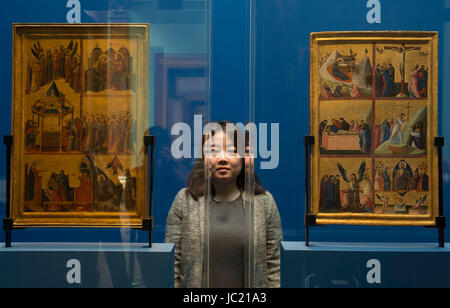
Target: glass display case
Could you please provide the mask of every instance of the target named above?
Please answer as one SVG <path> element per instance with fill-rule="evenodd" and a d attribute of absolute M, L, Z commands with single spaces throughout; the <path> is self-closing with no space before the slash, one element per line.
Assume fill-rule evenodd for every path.
<path fill-rule="evenodd" d="M 178 124 L 192 125 L 198 116 L 202 126 L 209 118 L 211 2 L 202 0 L 184 1 L 26 1 L 8 4 L 3 22 L 5 46 L 2 57 L 11 59 L 5 67 L 4 85 L 5 101 L 10 101 L 3 110 L 2 135 L 12 135 L 11 202 L 10 220 L 5 223 L 5 228 L 12 229 L 12 249 L 20 250 L 25 246 L 36 253 L 36 260 L 56 249 L 62 249 L 70 254 L 76 251 L 94 252 L 80 265 L 102 268 L 83 280 L 83 286 L 124 286 L 128 287 L 173 286 L 173 245 L 165 243 L 165 225 L 170 206 L 177 192 L 185 186 L 189 172 L 194 163 L 194 157 L 180 155 L 172 147 L 179 134 L 174 128 Z M 7 191 L 7 171 L 2 163 L 2 192 L 1 217 L 5 219 Z M 49 271 L 65 276 L 76 262 L 65 262 L 68 266 Z M 154 243 L 148 251 L 141 247 L 149 238 Z M 51 286 L 57 277 L 48 276 L 44 285 Z M 153 136 L 154 145 L 146 144 L 144 136 Z M 16 258 L 13 264 L 18 268 L 24 265 Z M 46 245 L 41 243 L 58 242 L 60 247 Z M 6 147 L 0 158 L 7 162 Z M 20 287 L 22 279 L 17 276 L 13 279 Z M 150 279 L 142 271 L 154 272 Z M 55 264 L 42 264 L 41 268 L 51 267 Z M 11 232 L 1 230 L 2 237 Z"/>
<path fill-rule="evenodd" d="M 436 89 L 438 94 L 436 112 L 438 121 L 431 122 L 436 126 L 435 135 L 446 137 L 446 98 L 448 94 L 444 82 L 448 73 L 445 54 L 448 43 L 448 2 L 439 0 L 429 5 L 418 1 L 413 4 L 402 1 L 347 1 L 343 3 L 328 1 L 309 2 L 303 1 L 285 1 L 279 3 L 264 1 L 253 1 L 251 31 L 253 68 L 251 72 L 253 79 L 255 121 L 280 123 L 280 163 L 275 170 L 259 170 L 263 182 L 267 182 L 279 204 L 283 226 L 285 240 L 296 240 L 304 238 L 303 218 L 305 199 L 304 189 L 305 185 L 304 171 L 305 161 L 303 136 L 314 135 L 317 143 L 317 132 L 312 130 L 310 118 L 314 113 L 309 104 L 310 98 L 319 90 L 312 88 L 313 68 L 310 64 L 311 57 L 316 55 L 310 48 L 311 33 L 316 33 L 319 38 L 322 32 L 357 32 L 368 33 L 378 31 L 437 31 L 438 46 L 430 65 L 437 65 L 438 71 Z M 367 242 L 437 242 L 436 229 L 409 227 L 400 228 L 390 227 L 327 225 L 311 230 L 311 239 L 319 241 Z M 401 81 L 401 60 L 381 60 L 381 64 L 392 64 L 396 71 L 395 78 Z M 445 179 L 448 150 L 444 145 L 443 152 L 443 174 Z M 364 49 L 356 51 L 356 47 L 352 49 L 358 61 L 364 57 Z M 347 101 L 343 94 L 341 99 L 331 98 L 337 103 Z M 411 16 L 416 16 L 421 20 L 420 24 L 413 22 Z M 344 62 L 350 51 L 340 53 Z M 329 112 L 336 104 L 330 104 L 325 111 Z M 328 153 L 329 159 L 334 159 L 336 153 Z M 317 189 L 313 200 L 319 200 L 319 194 Z M 343 180 L 341 179 L 342 190 L 347 190 Z M 360 164 L 356 165 L 352 173 L 356 173 Z M 413 66 L 406 74 L 408 79 Z M 401 99 L 397 98 L 392 101 L 396 103 Z M 386 57 L 386 51 L 380 57 Z M 282 182 L 278 179 L 289 179 Z M 398 14 L 399 10 L 406 14 Z M 336 166 L 336 174 L 340 174 Z M 444 179 L 443 191 L 446 184 Z"/>

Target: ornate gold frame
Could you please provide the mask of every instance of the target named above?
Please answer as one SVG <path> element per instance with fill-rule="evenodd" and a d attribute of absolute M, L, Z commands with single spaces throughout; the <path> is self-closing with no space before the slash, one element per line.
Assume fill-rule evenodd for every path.
<path fill-rule="evenodd" d="M 12 120 L 12 134 L 14 138 L 11 167 L 11 213 L 15 227 L 142 227 L 142 220 L 148 217 L 148 154 L 144 146 L 144 136 L 148 128 L 149 24 L 13 24 Z M 88 125 L 89 117 L 97 124 L 101 122 L 104 128 L 108 120 L 111 126 L 120 124 L 122 135 L 109 134 L 117 145 L 114 149 L 105 135 L 89 148 L 86 140 L 88 133 L 84 133 L 85 140 L 79 134 L 81 125 Z M 107 68 L 95 82 L 96 89 L 87 90 L 95 75 L 90 69 L 97 69 L 101 56 Z M 31 182 L 29 175 L 32 164 L 43 169 L 39 187 L 34 174 Z M 62 187 L 55 183 L 53 174 L 60 171 L 66 176 L 66 185 Z M 28 119 L 36 133 L 33 138 L 25 140 L 31 130 L 25 130 Z M 76 134 L 68 132 L 70 116 L 78 129 Z M 41 54 L 45 54 L 54 56 L 53 60 L 40 61 Z M 30 197 L 27 191 L 27 181 L 33 183 L 33 190 Z M 41 62 L 51 67 L 46 71 L 37 69 Z M 101 48 L 95 63 L 93 54 L 97 46 Z M 44 119 L 55 125 L 44 129 Z M 111 195 L 104 192 L 112 187 L 118 188 Z M 65 62 L 66 72 L 55 64 Z M 59 54 L 57 50 L 60 45 L 66 56 Z M 119 160 L 117 164 L 111 164 L 115 157 Z M 35 100 L 41 94 L 42 100 Z M 67 146 L 69 138 L 72 146 Z M 102 198 L 98 197 L 102 188 Z M 53 139 L 46 136 L 58 136 Z M 36 64 L 36 71 L 31 67 Z M 73 146 L 74 138 L 77 146 Z"/>
<path fill-rule="evenodd" d="M 372 225 L 394 225 L 435 226 L 435 218 L 438 214 L 438 170 L 437 151 L 432 140 L 438 135 L 438 32 L 420 32 L 402 31 L 400 32 L 334 32 L 312 33 L 310 40 L 310 134 L 315 137 L 315 143 L 311 150 L 311 213 L 315 215 L 319 224 Z M 426 154 L 417 156 L 397 153 L 389 156 L 377 155 L 372 147 L 370 155 L 360 154 L 353 155 L 339 154 L 324 151 L 319 144 L 319 126 L 323 120 L 322 128 L 329 124 L 321 118 L 320 104 L 327 104 L 323 108 L 331 108 L 336 103 L 336 116 L 348 109 L 345 105 L 351 101 L 366 102 L 371 105 L 372 133 L 375 126 L 376 108 L 388 103 L 401 104 L 410 101 L 414 103 L 420 99 L 407 98 L 403 88 L 405 83 L 403 78 L 401 93 L 389 99 L 377 97 L 375 74 L 377 59 L 381 57 L 382 50 L 381 46 L 393 46 L 402 47 L 402 44 L 418 46 L 423 46 L 421 56 L 429 63 L 428 85 L 426 97 L 421 99 L 426 109 L 427 128 L 426 139 Z M 321 164 L 325 169 L 332 165 L 334 169 L 328 173 L 339 174 L 335 163 L 347 159 L 347 166 L 355 165 L 355 169 L 359 166 L 358 158 L 366 158 L 372 161 L 372 167 L 368 163 L 372 177 L 372 185 L 374 185 L 375 169 L 375 162 L 388 158 L 392 160 L 397 159 L 413 159 L 418 157 L 427 163 L 429 174 L 428 208 L 426 214 L 405 214 L 370 211 L 366 206 L 362 212 L 324 210 L 323 202 L 321 198 L 321 175 L 327 174 L 327 170 L 321 170 Z M 346 60 L 355 62 L 355 49 L 351 50 L 352 46 L 367 46 L 367 48 L 360 47 L 361 52 L 369 57 L 372 69 L 372 94 L 365 98 L 357 95 L 353 98 L 338 98 L 332 97 L 332 91 L 321 76 L 326 76 L 324 58 L 330 57 L 328 52 L 325 57 L 321 53 L 322 49 L 334 47 L 336 49 L 343 45 L 350 55 L 335 61 L 341 66 Z M 321 95 L 322 86 L 326 90 L 330 90 L 330 96 Z M 377 198 L 375 188 L 372 192 L 373 202 Z M 405 63 L 403 59 L 403 76 L 405 72 Z M 329 71 L 331 76 L 333 67 L 329 66 Z"/>

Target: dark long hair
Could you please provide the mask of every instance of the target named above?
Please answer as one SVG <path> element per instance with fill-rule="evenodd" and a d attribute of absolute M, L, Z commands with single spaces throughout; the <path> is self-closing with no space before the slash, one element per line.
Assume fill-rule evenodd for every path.
<path fill-rule="evenodd" d="M 205 164 L 203 156 L 197 160 L 188 178 L 187 183 L 186 190 L 186 194 L 190 195 L 196 200 L 201 197 L 205 195 L 206 186 L 205 179 Z M 241 160 L 242 166 L 241 171 L 236 180 L 236 184 L 241 191 L 245 191 L 245 176 L 246 170 L 245 161 L 245 157 L 242 157 Z M 259 195 L 265 193 L 266 191 L 262 186 L 256 174 L 254 174 L 253 185 L 253 191 L 255 195 Z M 225 133 L 225 131 L 227 124 L 236 125 L 232 122 L 228 121 L 220 121 L 216 122 L 222 129 Z M 202 142 L 202 154 L 203 152 L 203 147 L 205 143 L 210 137 L 209 135 L 203 135 Z M 249 136 L 246 130 L 245 139 L 245 146 L 249 146 Z M 234 138 L 235 144 L 237 141 L 237 130 L 234 130 Z M 211 184 L 211 191 L 214 196 L 214 188 Z M 211 134 L 214 135 L 214 130 Z"/>

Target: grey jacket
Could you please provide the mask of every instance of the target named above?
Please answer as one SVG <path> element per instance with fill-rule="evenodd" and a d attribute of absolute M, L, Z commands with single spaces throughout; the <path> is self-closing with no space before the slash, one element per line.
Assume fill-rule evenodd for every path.
<path fill-rule="evenodd" d="M 206 273 L 204 261 L 205 247 L 205 198 L 201 197 L 198 201 L 187 195 L 185 187 L 176 196 L 169 212 L 166 225 L 166 242 L 175 244 L 175 287 L 197 288 L 206 286 Z M 280 243 L 282 239 L 282 231 L 279 213 L 273 197 L 268 191 L 263 194 L 254 196 L 254 228 L 253 235 L 254 267 L 251 287 L 264 288 L 273 288 L 280 287 Z M 247 194 L 243 194 L 244 203 L 248 206 L 250 198 Z"/>

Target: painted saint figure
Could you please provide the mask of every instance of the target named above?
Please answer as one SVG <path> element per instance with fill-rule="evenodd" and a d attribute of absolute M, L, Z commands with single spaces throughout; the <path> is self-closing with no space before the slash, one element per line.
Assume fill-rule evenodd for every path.
<path fill-rule="evenodd" d="M 419 169 L 417 168 L 416 168 L 413 175 L 412 180 L 411 178 L 410 190 L 415 191 L 417 191 L 419 183 L 421 182 L 421 177 L 419 173 Z"/>
<path fill-rule="evenodd" d="M 62 186 L 58 181 L 56 172 L 52 172 L 52 173 L 47 184 L 49 201 L 55 203 L 65 201 L 65 191 Z"/>
<path fill-rule="evenodd" d="M 426 70 L 424 65 L 422 65 L 420 69 L 418 71 L 418 90 L 421 97 L 427 97 L 428 79 L 428 67 Z"/>
<path fill-rule="evenodd" d="M 347 177 L 347 172 L 339 162 L 338 164 L 338 168 L 343 179 L 343 180 L 349 184 L 349 188 L 347 192 L 347 203 L 344 207 L 348 207 L 351 209 L 355 209 L 359 208 L 361 204 L 360 201 L 360 184 L 364 178 L 366 171 L 366 163 L 362 162 L 358 171 L 358 176 L 353 172 L 349 180 Z"/>
<path fill-rule="evenodd" d="M 377 168 L 375 177 L 374 186 L 374 190 L 377 191 L 383 191 L 385 187 L 384 188 L 383 172 L 382 168 Z"/>
<path fill-rule="evenodd" d="M 135 208 L 136 190 L 136 178 L 132 176 L 130 170 L 127 168 L 125 172 L 126 176 L 125 191 L 125 205 L 127 209 L 127 210 L 131 211 Z"/>
<path fill-rule="evenodd" d="M 25 147 L 26 151 L 30 151 L 37 150 L 36 145 L 36 140 L 39 133 L 38 127 L 36 123 L 32 120 L 27 120 L 25 126 Z"/>
<path fill-rule="evenodd" d="M 427 174 L 425 169 L 421 169 L 423 170 L 422 173 L 421 177 L 422 183 L 422 191 L 428 191 L 429 189 L 429 176 Z"/>
<path fill-rule="evenodd" d="M 37 162 L 33 162 L 29 169 L 27 170 L 26 179 L 25 197 L 25 201 L 35 201 L 40 202 L 40 200 L 35 200 L 35 193 L 36 191 L 40 191 L 41 187 L 40 188 L 41 183 L 40 182 L 41 178 L 39 174 L 40 173 L 44 171 L 37 168 Z"/>
<path fill-rule="evenodd" d="M 349 131 L 350 127 L 350 125 L 342 116 L 340 119 L 340 126 L 342 130 Z"/>
<path fill-rule="evenodd" d="M 75 187 L 75 203 L 88 203 L 92 202 L 92 180 L 88 170 L 82 170 L 82 175 L 78 177 L 80 184 L 76 189 Z"/>
<path fill-rule="evenodd" d="M 330 210 L 334 207 L 335 189 L 334 176 L 332 175 L 330 175 L 326 186 L 326 203 L 325 208 L 326 210 Z"/>
<path fill-rule="evenodd" d="M 377 64 L 375 71 L 375 93 L 376 97 L 382 97 L 383 91 L 383 76 L 381 66 L 380 64 Z"/>
<path fill-rule="evenodd" d="M 412 171 L 410 167 L 406 162 L 407 161 L 401 160 L 397 165 L 394 170 L 393 178 L 394 182 L 394 190 L 402 191 L 409 190 L 410 186 L 410 182 L 412 177 Z"/>
<path fill-rule="evenodd" d="M 386 118 L 381 125 L 381 144 L 382 144 L 388 140 L 389 140 L 390 136 L 390 131 L 391 129 L 389 121 L 388 122 L 387 118 Z"/>
<path fill-rule="evenodd" d="M 379 120 L 377 120 L 374 129 L 374 148 L 376 149 L 381 144 L 382 136 L 382 130 L 381 125 Z"/>
<path fill-rule="evenodd" d="M 391 135 L 389 141 L 391 145 L 398 145 L 402 144 L 403 140 L 402 139 L 402 132 L 405 127 L 406 127 L 407 123 L 407 118 L 403 112 L 397 120 L 396 120 L 394 125 L 392 128 Z"/>
<path fill-rule="evenodd" d="M 326 206 L 327 194 L 326 195 L 327 189 L 328 176 L 326 175 L 322 177 L 320 184 L 320 192 L 319 205 L 319 209 L 321 210 L 325 210 Z"/>
<path fill-rule="evenodd" d="M 418 74 L 419 68 L 417 64 L 412 70 L 410 73 L 410 78 L 408 86 L 408 90 L 410 95 L 410 97 L 416 98 L 420 98 L 421 96 L 419 92 L 418 77 L 419 72 Z"/>
<path fill-rule="evenodd" d="M 334 208 L 339 210 L 341 207 L 340 188 L 340 179 L 339 175 L 336 175 L 334 181 L 334 199 L 333 206 Z"/>
<path fill-rule="evenodd" d="M 417 122 L 419 123 L 414 124 L 410 132 L 412 138 L 411 142 L 413 147 L 422 150 L 426 149 L 426 144 L 424 131 L 422 122 Z"/>
<path fill-rule="evenodd" d="M 387 97 L 392 96 L 392 94 L 394 86 L 395 76 L 395 70 L 391 63 L 390 65 L 385 65 L 382 67 L 383 81 L 383 90 L 382 95 L 383 97 Z"/>
<path fill-rule="evenodd" d="M 60 183 L 60 190 L 61 190 L 60 194 L 62 198 L 62 201 L 72 201 L 71 191 L 69 181 L 69 177 L 64 172 L 64 170 L 60 170 L 60 173 L 55 177 L 59 185 Z"/>
<path fill-rule="evenodd" d="M 367 154 L 370 153 L 371 147 L 371 132 L 369 127 L 368 124 L 363 121 L 361 121 L 360 139 L 359 143 L 363 154 Z"/>
<path fill-rule="evenodd" d="M 390 176 L 389 169 L 388 167 L 385 167 L 384 171 L 382 176 L 384 184 L 384 191 L 390 191 L 391 189 L 391 180 Z"/>

